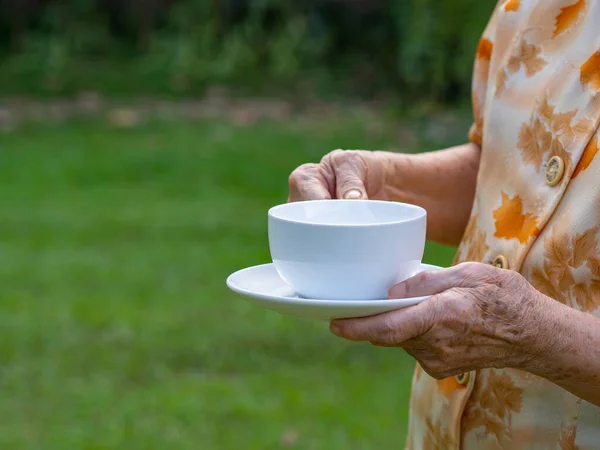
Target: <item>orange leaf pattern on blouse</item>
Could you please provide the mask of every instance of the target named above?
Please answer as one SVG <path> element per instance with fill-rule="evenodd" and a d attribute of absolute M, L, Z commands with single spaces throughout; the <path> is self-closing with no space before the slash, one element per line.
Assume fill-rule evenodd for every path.
<path fill-rule="evenodd" d="M 581 83 L 584 88 L 589 88 L 595 91 L 600 91 L 600 51 L 596 51 L 581 67 L 580 72 L 580 77 Z"/>
<path fill-rule="evenodd" d="M 524 163 L 533 165 L 539 173 L 545 161 L 554 156 L 563 158 L 568 172 L 571 168 L 572 160 L 571 156 L 567 149 L 577 140 L 584 136 L 591 129 L 590 121 L 585 117 L 577 118 L 577 110 L 562 112 L 556 112 L 556 106 L 550 103 L 547 97 L 543 96 L 538 102 L 529 122 L 522 124 L 518 134 L 517 146 L 521 153 Z"/>
<path fill-rule="evenodd" d="M 595 134 L 586 147 L 582 156 L 571 178 L 575 178 L 578 176 L 589 167 L 599 150 L 598 134 Z"/>
<path fill-rule="evenodd" d="M 477 215 L 473 215 L 467 225 L 465 232 L 465 237 L 461 245 L 466 252 L 462 260 L 474 262 L 482 261 L 489 249 L 486 241 L 487 239 L 487 233 L 483 230 L 477 227 L 478 219 Z"/>
<path fill-rule="evenodd" d="M 479 43 L 476 54 L 477 58 L 484 59 L 489 61 L 491 58 L 492 53 L 493 49 L 493 44 L 490 40 L 483 38 L 479 41 Z"/>
<path fill-rule="evenodd" d="M 425 421 L 426 431 L 423 448 L 430 450 L 445 450 L 454 447 L 456 443 L 451 434 L 438 426 L 432 421 L 431 417 L 427 417 Z"/>
<path fill-rule="evenodd" d="M 500 373 L 491 369 L 486 384 L 476 382 L 474 394 L 481 400 L 478 404 L 472 404 L 465 412 L 465 422 L 462 427 L 466 431 L 479 430 L 479 433 L 495 435 L 496 439 L 501 442 L 509 435 L 513 412 L 517 413 L 521 410 L 523 389 L 515 385 L 514 381 L 505 373 Z"/>
<path fill-rule="evenodd" d="M 535 166 L 538 172 L 542 165 L 545 155 L 549 150 L 551 146 L 553 137 L 539 118 L 535 118 L 532 123 L 522 125 L 519 134 L 518 148 L 521 150 L 524 162 Z"/>
<path fill-rule="evenodd" d="M 537 225 L 539 218 L 529 213 L 523 213 L 523 204 L 521 198 L 517 195 L 511 199 L 506 193 L 502 192 L 502 205 L 497 209 L 493 213 L 496 231 L 494 236 L 506 239 L 518 239 L 520 243 L 525 243 L 533 236 L 537 235 L 539 231 Z"/>
<path fill-rule="evenodd" d="M 456 391 L 465 387 L 457 382 L 456 377 L 450 377 L 437 381 L 439 391 L 444 395 L 448 397 Z"/>
<path fill-rule="evenodd" d="M 529 44 L 525 36 L 522 36 L 518 45 L 516 46 L 513 54 L 509 60 L 507 66 L 511 74 L 518 72 L 523 66 L 527 77 L 532 77 L 542 70 L 548 63 L 546 60 L 541 57 L 541 48 L 533 44 Z"/>
<path fill-rule="evenodd" d="M 559 301 L 572 306 L 576 306 L 585 311 L 593 311 L 600 302 L 600 250 L 598 246 L 598 236 L 599 226 L 597 225 L 582 233 L 571 236 L 566 232 L 554 227 L 550 236 L 544 238 L 544 258 L 542 267 L 533 267 L 531 282 L 539 291 Z M 575 276 L 583 271 L 587 274 L 585 281 L 577 281 Z"/>
<path fill-rule="evenodd" d="M 520 6 L 520 0 L 508 0 L 504 6 L 505 11 L 514 11 L 512 12 L 518 11 L 518 10 Z"/>
<path fill-rule="evenodd" d="M 570 28 L 576 25 L 581 19 L 585 10 L 586 0 L 579 0 L 571 5 L 563 7 L 559 15 L 557 16 L 555 24 L 555 29 L 552 37 L 556 37 L 563 33 Z"/>
<path fill-rule="evenodd" d="M 561 428 L 560 434 L 559 447 L 560 450 L 576 450 L 579 448 L 575 445 L 576 427 L 573 425 Z"/>

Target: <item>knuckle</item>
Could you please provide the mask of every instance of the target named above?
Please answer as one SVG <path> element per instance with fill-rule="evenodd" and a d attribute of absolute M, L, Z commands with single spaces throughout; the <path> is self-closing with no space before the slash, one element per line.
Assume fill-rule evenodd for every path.
<path fill-rule="evenodd" d="M 482 264 L 475 262 L 466 262 L 459 265 L 460 269 L 460 271 L 464 274 L 475 274 L 480 273 L 482 268 L 481 269 Z"/>
<path fill-rule="evenodd" d="M 520 273 L 512 271 L 509 271 L 507 275 L 507 281 L 514 284 L 519 287 L 528 284 L 527 280 L 523 277 Z"/>
<path fill-rule="evenodd" d="M 291 187 L 296 187 L 298 184 L 298 173 L 295 171 L 291 173 L 288 178 L 288 185 Z"/>
<path fill-rule="evenodd" d="M 455 373 L 457 372 L 449 370 L 445 370 L 437 373 L 438 378 L 437 379 L 441 380 L 446 379 L 457 374 Z"/>
<path fill-rule="evenodd" d="M 323 157 L 321 161 L 324 162 L 329 163 L 333 165 L 338 165 L 342 160 L 346 158 L 347 152 L 347 151 L 340 149 L 336 149 L 327 154 Z"/>
<path fill-rule="evenodd" d="M 444 357 L 429 355 L 427 359 L 419 362 L 426 373 L 432 377 L 439 380 L 462 373 L 461 366 L 455 364 L 451 361 L 447 361 Z"/>
<path fill-rule="evenodd" d="M 520 288 L 526 285 L 527 283 L 526 279 L 520 274 L 514 271 L 500 269 L 492 266 L 488 267 L 486 266 L 487 269 L 482 277 L 486 281 L 490 284 L 502 288 Z"/>
<path fill-rule="evenodd" d="M 445 317 L 445 312 L 448 308 L 451 301 L 451 297 L 446 293 L 442 293 L 431 296 L 426 300 L 430 305 L 430 318 L 434 324 L 438 317 Z"/>
<path fill-rule="evenodd" d="M 423 286 L 431 282 L 431 281 L 433 277 L 434 276 L 432 272 L 423 272 L 419 274 L 414 278 L 415 287 L 418 286 L 422 287 Z"/>
<path fill-rule="evenodd" d="M 393 322 L 388 318 L 382 319 L 382 321 L 380 326 L 375 334 L 374 341 L 384 344 L 391 344 L 395 343 L 396 330 Z"/>
<path fill-rule="evenodd" d="M 504 277 L 498 276 L 495 284 L 496 284 L 499 289 L 511 292 L 527 292 L 531 286 L 529 282 L 520 274 L 516 272 L 511 271 Z"/>
<path fill-rule="evenodd" d="M 288 180 L 290 184 L 294 184 L 298 182 L 299 178 L 301 178 L 304 171 L 304 166 L 301 166 L 293 170 L 289 176 Z"/>
<path fill-rule="evenodd" d="M 290 175 L 288 180 L 290 185 L 297 185 L 309 178 L 313 175 L 319 166 L 316 164 L 308 163 L 300 166 L 293 171 Z"/>
<path fill-rule="evenodd" d="M 461 286 L 469 286 L 484 281 L 488 282 L 495 278 L 495 273 L 494 268 L 486 264 L 473 262 L 466 262 L 468 263 L 463 263 L 458 266 L 458 274 L 462 281 Z"/>
<path fill-rule="evenodd" d="M 407 297 L 412 296 L 415 292 L 419 292 L 426 285 L 430 282 L 433 273 L 427 272 L 423 272 L 411 278 L 410 278 L 403 283 L 403 290 Z"/>
<path fill-rule="evenodd" d="M 364 159 L 361 155 L 359 151 L 355 150 L 347 150 L 338 149 L 334 150 L 324 157 L 324 160 L 328 162 L 332 165 L 336 167 L 344 166 L 359 167 L 364 163 Z"/>
<path fill-rule="evenodd" d="M 420 362 L 423 369 L 428 375 L 436 379 L 441 379 L 440 377 L 440 373 L 438 365 L 434 362 L 430 361 L 423 361 L 421 362 Z"/>
<path fill-rule="evenodd" d="M 421 282 L 425 282 L 429 280 L 430 280 L 433 275 L 433 272 L 429 271 L 425 271 L 417 275 L 416 279 L 420 281 Z"/>
<path fill-rule="evenodd" d="M 431 368 L 431 376 L 436 379 L 439 380 L 443 380 L 441 379 L 447 378 L 447 371 L 441 364 L 437 363 L 435 363 Z"/>
<path fill-rule="evenodd" d="M 453 270 L 455 271 L 454 274 L 455 278 L 457 278 L 459 282 L 459 284 L 463 284 L 466 278 L 467 279 L 470 275 L 472 268 L 471 264 L 472 265 L 473 263 L 468 262 L 464 262 L 455 266 Z"/>
<path fill-rule="evenodd" d="M 348 150 L 345 154 L 344 162 L 343 163 L 354 168 L 356 170 L 362 171 L 366 170 L 367 164 L 364 155 L 360 151 L 354 150 Z"/>
<path fill-rule="evenodd" d="M 499 272 L 503 272 L 502 271 L 495 267 L 487 264 L 481 263 L 479 263 L 477 268 L 478 274 L 482 277 L 484 277 L 488 279 L 494 279 L 498 277 Z"/>

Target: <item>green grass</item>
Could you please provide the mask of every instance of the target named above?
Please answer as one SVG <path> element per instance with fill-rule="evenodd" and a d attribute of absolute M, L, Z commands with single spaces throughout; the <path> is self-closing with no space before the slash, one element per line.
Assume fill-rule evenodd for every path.
<path fill-rule="evenodd" d="M 137 129 L 117 130 L 99 123 L 74 123 L 58 126 L 31 126 L 0 137 L 0 449 L 275 449 L 279 448 L 320 449 L 401 448 L 406 434 L 408 390 L 414 362 L 401 351 L 344 342 L 329 333 L 326 325 L 301 322 L 255 307 L 227 291 L 224 280 L 235 269 L 269 261 L 266 233 L 266 209 L 285 200 L 287 175 L 299 163 L 318 160 L 324 152 L 336 148 L 388 148 L 396 144 L 393 128 L 374 135 L 356 118 L 317 123 L 261 124 L 243 129 L 223 122 L 183 123 L 152 123 Z M 453 250 L 429 245 L 426 261 L 448 265 Z"/>

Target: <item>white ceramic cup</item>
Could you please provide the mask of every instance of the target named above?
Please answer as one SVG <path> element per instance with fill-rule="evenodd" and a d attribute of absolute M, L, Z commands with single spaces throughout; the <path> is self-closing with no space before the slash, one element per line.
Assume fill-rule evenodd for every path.
<path fill-rule="evenodd" d="M 363 200 L 319 200 L 283 204 L 270 209 L 268 215 L 269 243 L 272 260 L 280 277 L 304 298 L 331 300 L 371 300 L 386 299 L 392 286 L 416 274 L 419 270 L 424 251 L 426 236 L 426 210 L 417 206 L 395 202 Z"/>

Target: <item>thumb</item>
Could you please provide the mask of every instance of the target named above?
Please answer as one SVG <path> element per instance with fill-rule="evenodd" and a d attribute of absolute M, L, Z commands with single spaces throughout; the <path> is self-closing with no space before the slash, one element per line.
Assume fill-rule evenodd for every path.
<path fill-rule="evenodd" d="M 365 186 L 362 180 L 357 176 L 353 174 L 344 174 L 344 177 L 336 179 L 336 197 L 340 199 L 346 199 L 350 200 L 359 199 L 368 199 Z"/>
<path fill-rule="evenodd" d="M 349 151 L 340 154 L 341 157 L 337 158 L 332 165 L 334 171 L 336 183 L 336 198 L 341 199 L 368 199 L 366 187 L 364 182 L 367 170 L 367 166 L 365 160 L 359 154 Z"/>
<path fill-rule="evenodd" d="M 369 341 L 377 345 L 390 346 L 399 346 L 406 341 L 424 334 L 431 325 L 433 311 L 430 302 L 422 302 L 417 305 L 374 316 L 352 319 L 343 319 L 333 320 L 330 324 L 330 331 L 337 336 L 353 341 Z"/>

